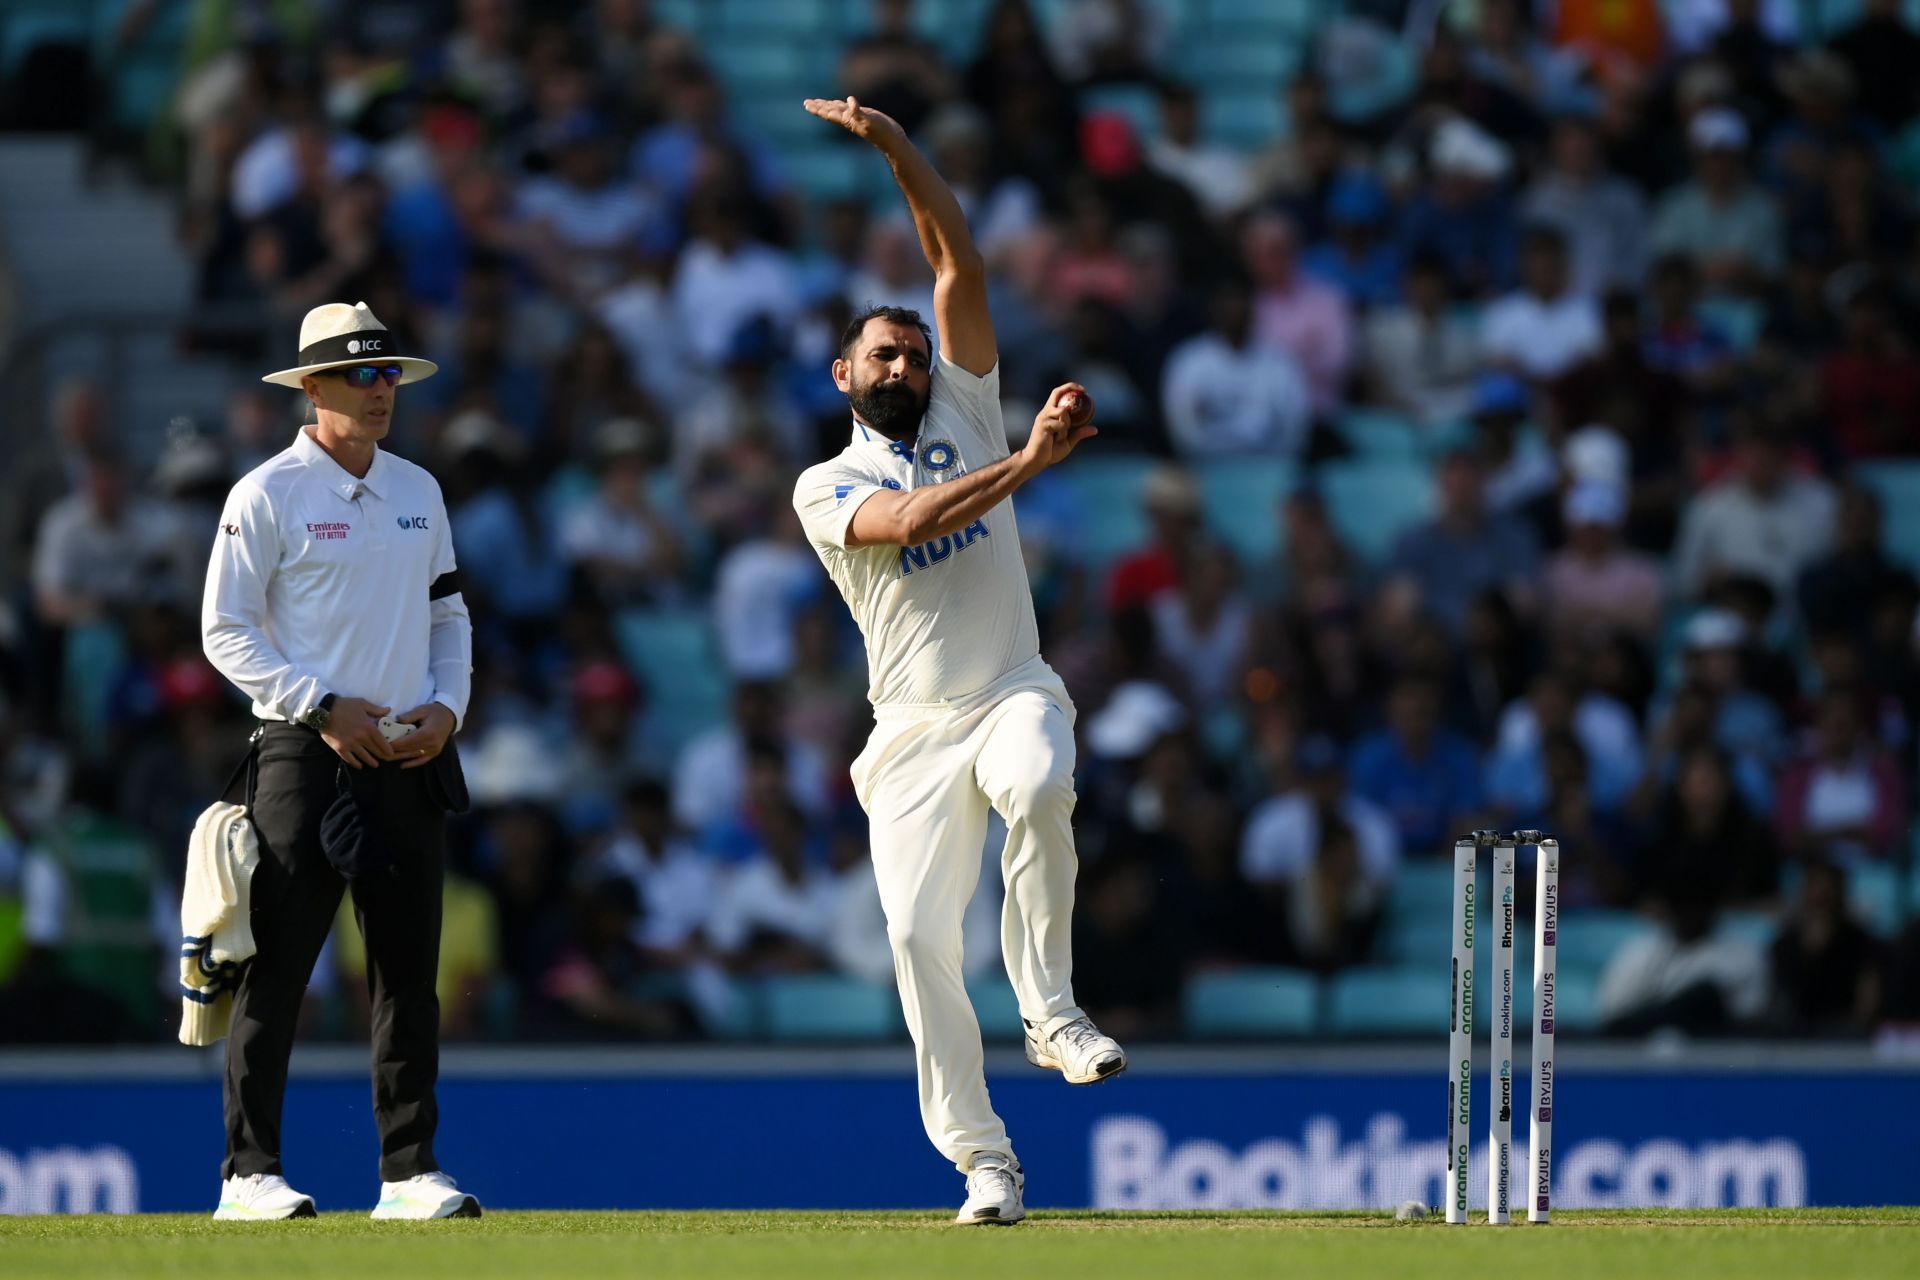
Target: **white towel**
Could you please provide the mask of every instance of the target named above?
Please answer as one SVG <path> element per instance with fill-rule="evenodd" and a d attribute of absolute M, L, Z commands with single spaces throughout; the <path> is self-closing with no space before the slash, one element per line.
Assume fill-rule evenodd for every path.
<path fill-rule="evenodd" d="M 181 907 L 182 946 L 180 956 L 183 1011 L 179 1040 L 188 1045 L 211 1045 L 226 1035 L 230 1024 L 233 991 L 238 987 L 243 965 L 257 950 L 250 923 L 250 879 L 259 859 L 256 836 L 244 806 L 216 802 L 199 815 L 190 840 Z"/>

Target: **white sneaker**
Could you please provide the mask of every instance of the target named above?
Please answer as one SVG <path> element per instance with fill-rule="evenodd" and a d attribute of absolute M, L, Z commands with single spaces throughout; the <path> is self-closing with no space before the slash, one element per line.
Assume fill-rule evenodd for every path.
<path fill-rule="evenodd" d="M 1083 1016 L 1060 1027 L 1050 1036 L 1042 1038 L 1039 1028 L 1031 1023 L 1025 1024 L 1025 1052 L 1028 1061 L 1039 1068 L 1060 1070 L 1068 1083 L 1078 1085 L 1097 1084 L 1124 1071 L 1127 1065 L 1125 1053 L 1116 1041 L 1100 1032 L 1088 1017 Z"/>
<path fill-rule="evenodd" d="M 215 1220 L 234 1221 L 277 1220 L 295 1218 L 315 1218 L 317 1214 L 313 1199 L 292 1189 L 281 1175 L 251 1175 L 230 1178 L 223 1182 L 219 1205 L 213 1216 Z"/>
<path fill-rule="evenodd" d="M 1006 1156 L 992 1153 L 982 1153 L 973 1157 L 967 1177 L 967 1198 L 954 1221 L 957 1225 L 1013 1225 L 1025 1217 L 1023 1202 L 1024 1175 L 1019 1165 Z"/>
<path fill-rule="evenodd" d="M 383 1182 L 380 1201 L 371 1214 L 372 1219 L 398 1219 L 421 1220 L 453 1218 L 477 1218 L 482 1216 L 481 1206 L 473 1195 L 460 1191 L 452 1178 L 443 1172 L 436 1171 L 399 1182 Z"/>

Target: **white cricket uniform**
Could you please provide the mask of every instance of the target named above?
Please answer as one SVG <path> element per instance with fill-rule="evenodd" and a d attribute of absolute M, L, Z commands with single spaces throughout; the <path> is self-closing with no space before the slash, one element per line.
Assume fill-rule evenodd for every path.
<path fill-rule="evenodd" d="M 929 1139 L 964 1172 L 975 1152 L 1013 1153 L 987 1095 L 979 1030 L 962 972 L 962 919 L 977 883 L 990 806 L 1006 821 L 1002 953 L 1024 1018 L 1050 1031 L 1082 1015 L 1072 996 L 1070 929 L 1077 864 L 1071 828 L 1075 711 L 1062 682 L 1039 655 L 1033 603 L 1011 502 L 1003 502 L 965 529 L 919 546 L 846 546 L 856 508 L 883 488 L 903 490 L 944 482 L 1008 456 L 1000 406 L 998 368 L 979 378 L 940 356 L 932 373 L 930 403 L 914 446 L 897 444 L 857 423 L 845 451 L 801 474 L 793 497 L 807 534 L 865 637 L 876 729 L 849 773 L 869 818 L 873 865 L 885 912 L 903 1009 L 916 1049 L 922 1115 Z"/>

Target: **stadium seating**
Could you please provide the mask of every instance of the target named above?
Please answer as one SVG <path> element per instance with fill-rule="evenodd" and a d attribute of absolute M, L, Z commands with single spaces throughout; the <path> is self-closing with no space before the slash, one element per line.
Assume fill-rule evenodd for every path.
<path fill-rule="evenodd" d="M 1071 466 L 1063 470 L 1078 491 L 1086 522 L 1076 548 L 1089 566 L 1098 569 L 1127 552 L 1142 546 L 1148 536 L 1148 526 L 1140 504 L 1140 486 L 1154 462 L 1140 455 L 1093 455 L 1083 457 L 1076 455 Z"/>
<path fill-rule="evenodd" d="M 1773 912 L 1752 910 L 1722 912 L 1714 930 L 1717 936 L 1742 942 L 1764 951 L 1778 934 L 1781 922 Z"/>
<path fill-rule="evenodd" d="M 1920 568 L 1920 462 L 1908 460 L 1877 460 L 1857 463 L 1853 469 L 1853 477 L 1872 489 L 1880 498 L 1883 510 L 1883 547 L 1890 556 L 1913 568 Z"/>
<path fill-rule="evenodd" d="M 661 737 L 657 747 L 675 751 L 700 730 L 724 718 L 726 704 L 726 683 L 710 621 L 697 611 L 676 609 L 636 610 L 623 611 L 615 620 L 615 633 L 622 655 L 645 687 L 648 709 Z"/>
<path fill-rule="evenodd" d="M 1284 134 L 1286 122 L 1284 106 L 1276 86 L 1271 88 L 1222 90 L 1206 92 L 1201 104 L 1201 134 L 1208 143 L 1250 151 L 1260 149 Z"/>
<path fill-rule="evenodd" d="M 1309 1036 L 1316 1028 L 1320 985 L 1309 972 L 1283 968 L 1252 968 L 1199 975 L 1189 980 L 1183 994 L 1183 1017 L 1186 1034 L 1199 1039 L 1258 1039 Z"/>
<path fill-rule="evenodd" d="M 1561 973 L 1599 975 L 1614 954 L 1630 941 L 1651 932 L 1652 926 L 1645 918 L 1630 912 L 1602 910 L 1584 910 L 1563 914 L 1558 935 L 1558 965 Z"/>
<path fill-rule="evenodd" d="M 1422 914 L 1388 919 L 1384 923 L 1376 950 L 1384 961 L 1407 964 L 1435 963 L 1450 953 L 1452 920 L 1445 897 L 1430 910 Z"/>
<path fill-rule="evenodd" d="M 92 6 L 83 0 L 6 0 L 0 7 L 0 77 L 10 74 L 27 52 L 43 43 L 87 43 L 93 29 Z"/>
<path fill-rule="evenodd" d="M 1255 567 L 1279 554 L 1281 531 L 1278 516 L 1281 500 L 1295 485 L 1295 470 L 1290 460 L 1282 458 L 1250 457 L 1203 463 L 1196 470 L 1202 492 L 1207 523 L 1211 531 L 1230 546 L 1240 560 L 1243 569 Z"/>
<path fill-rule="evenodd" d="M 1906 881 L 1908 874 L 1905 868 L 1893 863 L 1867 862 L 1846 869 L 1846 900 L 1850 912 L 1858 922 L 1882 938 L 1895 936 L 1910 913 Z M 1789 900 L 1798 899 L 1804 876 L 1801 866 L 1794 864 L 1786 867 L 1782 875 L 1782 895 Z"/>
<path fill-rule="evenodd" d="M 1443 964 L 1428 963 L 1408 966 L 1360 968 L 1339 973 L 1329 983 L 1325 1030 L 1331 1034 L 1360 1037 L 1399 1036 L 1438 1036 L 1445 1033 L 1448 1019 L 1448 970 Z"/>
<path fill-rule="evenodd" d="M 1362 457 L 1380 459 L 1408 459 L 1418 457 L 1426 447 L 1425 432 L 1416 422 L 1389 410 L 1357 408 L 1343 412 L 1336 423 L 1337 433 L 1347 446 Z"/>
<path fill-rule="evenodd" d="M 983 1039 L 990 1042 L 1019 1042 L 1023 1036 L 1023 1024 L 1017 998 L 1004 971 L 995 968 L 987 974 L 968 980 L 967 989 L 977 1017 Z"/>
<path fill-rule="evenodd" d="M 1564 1032 L 1585 1033 L 1597 1031 L 1602 1021 L 1597 997 L 1598 975 L 1573 972 L 1557 975 L 1555 998 L 1556 1035 Z M 1531 1008 L 1530 997 L 1525 1007 Z"/>
<path fill-rule="evenodd" d="M 1144 139 L 1154 138 L 1159 132 L 1159 113 L 1157 92 L 1146 85 L 1125 83 L 1090 87 L 1083 95 L 1083 111 L 1087 114 L 1117 114 L 1127 119 L 1137 134 Z"/>
<path fill-rule="evenodd" d="M 1417 462 L 1372 458 L 1333 461 L 1320 470 L 1319 480 L 1332 524 L 1349 545 L 1366 559 L 1377 562 L 1385 559 L 1402 533 L 1430 516 L 1432 511 L 1434 482 L 1428 467 Z"/>
<path fill-rule="evenodd" d="M 790 1042 L 870 1042 L 896 1039 L 905 1028 L 895 990 L 854 979 L 827 974 L 765 978 L 760 987 L 762 1029 L 770 1040 Z"/>

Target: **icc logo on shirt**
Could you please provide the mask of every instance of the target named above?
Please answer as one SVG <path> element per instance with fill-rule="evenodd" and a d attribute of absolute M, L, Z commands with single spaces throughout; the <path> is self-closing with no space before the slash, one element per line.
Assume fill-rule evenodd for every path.
<path fill-rule="evenodd" d="M 399 528 L 425 530 L 429 527 L 427 516 L 401 516 L 396 518 L 396 522 Z"/>

